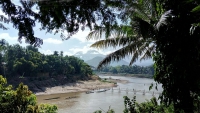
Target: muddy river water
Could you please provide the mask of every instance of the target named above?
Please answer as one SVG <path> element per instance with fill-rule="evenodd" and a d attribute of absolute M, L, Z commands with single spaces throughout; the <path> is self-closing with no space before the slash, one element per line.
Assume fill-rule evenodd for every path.
<path fill-rule="evenodd" d="M 154 87 L 151 91 L 149 91 L 149 87 L 152 83 L 156 84 L 155 83 L 153 79 L 141 78 L 130 77 L 114 76 L 108 76 L 98 75 L 102 78 L 106 78 L 110 77 L 114 79 L 128 80 L 129 82 L 125 84 L 120 83 L 119 82 L 117 87 L 112 88 L 109 90 L 105 92 L 97 93 L 95 90 L 94 93 L 86 94 L 85 92 L 60 94 L 44 95 L 38 95 L 37 98 L 39 103 L 49 103 L 54 104 L 58 106 L 58 113 L 92 113 L 97 110 L 100 110 L 105 111 L 109 109 L 109 105 L 112 109 L 114 109 L 116 113 L 122 113 L 124 109 L 123 96 L 128 96 L 129 98 L 133 98 L 133 96 L 136 96 L 136 101 L 140 103 L 140 102 L 144 102 L 146 99 L 150 99 L 153 95 L 157 97 L 162 90 L 161 84 L 160 86 L 159 84 L 156 91 Z"/>

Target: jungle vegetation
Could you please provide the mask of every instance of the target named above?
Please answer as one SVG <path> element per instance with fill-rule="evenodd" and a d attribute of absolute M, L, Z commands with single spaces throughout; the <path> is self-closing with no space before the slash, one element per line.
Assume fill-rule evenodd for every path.
<path fill-rule="evenodd" d="M 162 84 L 163 90 L 162 94 L 160 96 L 161 102 L 168 106 L 173 103 L 174 111 L 179 113 L 182 109 L 186 113 L 193 113 L 196 107 L 194 103 L 200 97 L 200 78 L 199 74 L 200 62 L 200 32 L 200 1 L 198 0 L 117 0 L 116 1 L 110 0 L 69 0 L 64 1 L 62 0 L 42 1 L 38 0 L 32 1 L 28 1 L 20 0 L 20 6 L 12 2 L 12 0 L 1 0 L 0 5 L 3 12 L 8 15 L 8 18 L 1 16 L 1 22 L 0 27 L 3 29 L 8 29 L 2 24 L 10 22 L 19 32 L 18 34 L 19 40 L 25 38 L 27 43 L 37 46 L 41 45 L 43 42 L 40 37 L 35 37 L 33 29 L 36 22 L 41 23 L 41 30 L 45 30 L 48 32 L 58 33 L 60 30 L 62 39 L 69 39 L 69 37 L 78 32 L 80 29 L 83 30 L 87 27 L 91 29 L 93 33 L 89 35 L 89 39 L 101 39 L 103 35 L 106 40 L 95 43 L 92 47 L 103 48 L 120 46 L 120 49 L 110 54 L 100 63 L 99 68 L 107 64 L 112 60 L 119 60 L 128 55 L 132 57 L 131 64 L 141 57 L 141 59 L 144 59 L 153 57 L 155 68 L 154 80 L 157 82 Z M 70 34 L 65 38 L 62 33 L 62 32 L 66 31 Z M 38 12 L 34 12 L 33 6 L 37 8 Z"/>
<path fill-rule="evenodd" d="M 98 72 L 105 73 L 110 73 L 117 74 L 121 76 L 127 76 L 140 77 L 149 78 L 153 78 L 154 73 L 154 69 L 153 65 L 149 66 L 144 66 L 146 67 L 142 66 L 135 65 L 131 66 L 123 65 L 121 66 L 114 66 L 116 67 L 110 66 L 105 66 Z"/>

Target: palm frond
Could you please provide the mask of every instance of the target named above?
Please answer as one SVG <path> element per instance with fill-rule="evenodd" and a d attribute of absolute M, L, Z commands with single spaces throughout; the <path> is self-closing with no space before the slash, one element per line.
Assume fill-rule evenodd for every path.
<path fill-rule="evenodd" d="M 136 45 L 135 44 L 132 44 L 128 45 L 122 48 L 117 50 L 112 53 L 111 53 L 104 58 L 99 64 L 97 67 L 97 69 L 99 69 L 105 65 L 109 64 L 111 61 L 119 61 L 124 58 L 125 58 L 126 55 L 131 55 L 135 52 L 133 51 L 136 51 Z"/>
<path fill-rule="evenodd" d="M 118 46 L 118 42 L 119 38 L 112 38 L 108 39 L 102 40 L 96 42 L 89 47 L 102 48 L 106 48 L 111 46 L 114 47 Z"/>
<path fill-rule="evenodd" d="M 164 25 L 167 25 L 168 22 L 167 21 L 168 17 L 172 16 L 172 10 L 169 10 L 167 11 L 163 14 L 162 15 L 157 24 L 156 25 L 157 30 L 159 30 L 160 27 Z"/>
<path fill-rule="evenodd" d="M 140 61 L 152 58 L 153 53 L 154 54 L 156 46 L 155 45 L 154 43 L 153 45 L 152 45 L 149 47 L 147 47 L 143 55 L 140 59 Z"/>
<path fill-rule="evenodd" d="M 137 51 L 135 51 L 129 64 L 130 65 L 132 65 L 135 61 L 136 63 L 137 58 L 138 60 L 139 55 Z"/>
<path fill-rule="evenodd" d="M 129 35 L 134 32 L 130 31 L 132 30 L 131 27 L 132 26 L 128 26 L 122 25 L 124 26 L 120 26 L 112 25 L 114 26 L 110 26 L 110 30 L 108 31 L 106 27 L 98 26 L 95 27 L 93 31 L 90 32 L 86 38 L 88 40 L 93 40 L 91 39 L 98 40 L 104 37 L 105 37 L 105 39 L 111 38 L 113 37 L 117 38 L 118 37 L 124 37 L 125 35 Z"/>
<path fill-rule="evenodd" d="M 129 44 L 133 43 L 134 39 L 132 39 L 137 37 L 123 37 L 121 38 L 111 38 L 103 40 L 100 40 L 92 44 L 90 47 L 98 48 L 98 49 L 110 47 L 114 47 L 115 48 L 117 46 L 125 46 Z"/>
<path fill-rule="evenodd" d="M 190 30 L 190 34 L 192 35 L 198 26 L 199 27 L 200 27 L 200 23 L 195 23 L 191 25 Z"/>
<path fill-rule="evenodd" d="M 141 44 L 142 46 L 142 41 L 139 42 L 126 45 L 128 46 L 122 47 L 122 48 L 117 50 L 112 53 L 111 53 L 104 58 L 99 64 L 97 68 L 99 69 L 105 65 L 109 64 L 111 61 L 119 61 L 124 58 L 126 57 L 124 56 L 131 55 L 135 55 L 135 57 L 139 57 L 139 56 L 142 52 L 141 53 L 139 49 L 138 51 L 138 46 L 139 48 Z"/>
<path fill-rule="evenodd" d="M 138 42 L 137 49 L 137 51 L 134 51 L 132 58 L 129 64 L 130 65 L 132 65 L 135 61 L 136 63 L 136 59 L 137 61 L 141 55 L 142 55 L 149 45 L 149 42 L 145 42 L 145 40 L 141 40 L 139 44 Z"/>
<path fill-rule="evenodd" d="M 194 13 L 200 12 L 200 5 L 196 6 L 195 8 L 193 8 L 191 12 L 196 12 Z"/>
<path fill-rule="evenodd" d="M 149 23 L 145 21 L 140 18 L 135 18 L 134 22 L 133 20 L 131 24 L 132 26 L 132 30 L 133 28 L 134 32 L 136 32 L 139 37 L 143 37 L 144 39 L 153 38 L 154 36 L 153 32 L 154 34 L 155 32 L 155 27 L 151 24 L 149 24 Z"/>
<path fill-rule="evenodd" d="M 102 38 L 102 34 L 105 33 L 106 29 L 105 27 L 96 26 L 94 30 L 90 32 L 86 38 L 88 40 L 95 39 L 93 40 L 98 40 Z"/>
<path fill-rule="evenodd" d="M 90 46 L 92 47 L 99 48 L 118 47 L 116 46 L 121 47 L 121 48 L 106 56 L 99 64 L 97 68 L 99 69 L 103 66 L 108 64 L 112 61 L 118 61 L 124 58 L 128 55 L 132 55 L 131 62 L 130 60 L 130 65 L 132 65 L 140 56 L 141 58 L 140 60 L 151 58 L 156 46 L 154 45 L 153 41 L 156 37 L 157 29 L 155 29 L 155 24 L 157 28 L 158 27 L 159 27 L 166 24 L 168 17 L 171 16 L 171 11 L 165 13 L 158 22 L 160 12 L 157 10 L 159 9 L 157 4 L 156 4 L 155 0 L 138 0 L 133 2 L 129 2 L 131 3 L 131 5 L 127 5 L 123 10 L 118 16 L 123 22 L 123 18 L 125 20 L 129 19 L 129 21 L 124 21 L 129 25 L 115 26 L 109 26 L 109 30 L 105 28 L 107 27 L 98 26 L 88 35 L 87 39 L 93 39 L 100 40 Z M 101 40 L 100 39 L 105 37 L 105 39 Z"/>
<path fill-rule="evenodd" d="M 150 23 L 151 19 L 149 16 L 150 15 L 146 15 L 148 14 L 144 11 L 143 7 L 140 6 L 142 5 L 136 4 L 134 6 L 134 10 L 132 14 L 133 14 L 134 17 L 140 18 L 145 21 L 149 23 Z"/>

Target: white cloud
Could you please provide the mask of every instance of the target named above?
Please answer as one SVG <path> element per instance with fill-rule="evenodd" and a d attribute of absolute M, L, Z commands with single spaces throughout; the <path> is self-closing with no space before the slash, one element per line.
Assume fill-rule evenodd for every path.
<path fill-rule="evenodd" d="M 16 44 L 20 44 L 18 41 L 18 37 L 13 37 L 11 36 L 7 33 L 0 33 L 0 39 L 5 39 L 6 41 L 7 42 L 11 45 Z"/>
<path fill-rule="evenodd" d="M 2 10 L 0 10 L 0 15 L 2 15 L 7 18 L 9 17 L 4 13 L 3 14 Z"/>
<path fill-rule="evenodd" d="M 71 37 L 74 38 L 82 42 L 90 42 L 88 41 L 87 40 L 86 38 L 89 33 L 89 30 L 85 30 L 87 31 L 80 31 L 76 34 Z"/>
<path fill-rule="evenodd" d="M 0 39 L 5 39 L 7 41 L 16 41 L 17 43 L 17 37 L 12 37 L 7 33 L 1 33 L 0 35 Z"/>
<path fill-rule="evenodd" d="M 95 50 L 104 55 L 107 55 L 114 51 L 115 50 L 109 50 L 103 49 L 105 50 L 92 48 L 89 46 L 92 44 L 87 44 L 86 46 L 82 47 L 70 48 L 69 51 L 71 52 L 64 52 L 69 55 L 73 55 L 78 52 L 86 53 L 87 51 L 91 50 Z M 94 54 L 95 54 L 95 53 L 94 52 Z"/>
<path fill-rule="evenodd" d="M 43 40 L 45 43 L 58 44 L 62 44 L 63 42 L 63 41 L 56 39 L 51 38 L 48 38 Z"/>
<path fill-rule="evenodd" d="M 63 53 L 64 57 L 66 55 L 70 56 L 74 54 L 73 53 L 66 51 L 64 52 Z"/>
<path fill-rule="evenodd" d="M 107 55 L 113 52 L 115 50 L 111 51 L 101 51 L 103 50 L 99 51 L 101 54 Z"/>
<path fill-rule="evenodd" d="M 71 36 L 71 39 L 76 39 L 83 43 L 88 42 L 93 43 L 96 41 L 94 40 L 88 40 L 86 39 L 87 35 L 91 32 L 90 31 L 89 29 L 85 29 L 84 31 L 81 30 L 77 31 L 79 32 Z M 65 36 L 68 36 L 68 33 L 66 32 L 64 32 Z"/>
<path fill-rule="evenodd" d="M 70 37 L 70 39 L 76 39 L 82 43 L 87 43 L 85 42 L 93 43 L 97 41 L 98 40 L 92 40 L 94 39 L 88 40 L 86 39 L 87 35 L 91 32 L 90 31 L 87 27 L 84 31 L 80 30 L 75 34 Z M 68 37 L 67 36 L 69 35 L 68 32 L 64 31 L 63 35 L 64 33 L 64 36 Z M 60 32 L 60 30 L 58 30 L 58 35 Z M 57 30 L 53 30 L 53 34 L 55 31 Z"/>
<path fill-rule="evenodd" d="M 15 37 L 9 35 L 9 33 L 0 33 L 0 39 L 5 39 L 7 43 L 8 41 L 9 45 L 18 44 L 20 44 L 20 46 L 25 47 L 28 45 L 31 45 L 26 43 L 25 44 L 25 40 L 23 37 L 21 41 L 22 42 L 21 44 L 18 40 L 18 37 L 13 36 Z"/>
<path fill-rule="evenodd" d="M 49 50 L 45 50 L 39 49 L 40 52 L 46 55 L 54 54 L 53 53 L 53 51 Z"/>
<path fill-rule="evenodd" d="M 90 45 L 91 44 L 87 44 L 87 45 L 81 48 L 82 47 L 78 48 L 79 47 L 75 48 L 70 48 L 69 51 L 71 51 L 72 55 L 76 53 L 81 51 L 81 52 L 85 53 L 89 50 L 95 50 L 89 47 Z"/>

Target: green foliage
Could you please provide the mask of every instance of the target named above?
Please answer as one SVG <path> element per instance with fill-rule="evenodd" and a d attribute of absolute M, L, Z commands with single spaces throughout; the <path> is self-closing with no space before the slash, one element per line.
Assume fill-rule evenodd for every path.
<path fill-rule="evenodd" d="M 195 17 L 200 14 L 197 12 L 192 12 L 193 9 L 197 8 L 199 4 L 199 0 L 185 0 L 183 1 L 179 0 L 175 1 L 171 0 L 158 1 L 158 4 L 160 4 L 165 12 L 162 15 L 159 22 L 165 23 L 159 27 L 156 38 L 156 42 L 157 46 L 156 51 L 154 58 L 156 68 L 155 69 L 155 73 L 154 80 L 163 85 L 163 91 L 160 99 L 167 104 L 173 103 L 175 111 L 184 110 L 184 112 L 189 113 L 194 112 L 195 107 L 193 103 L 194 103 L 195 96 L 200 96 L 199 90 L 200 90 L 199 84 L 200 80 L 200 76 L 197 74 L 199 70 L 200 66 L 200 58 L 199 60 L 200 54 L 199 38 L 200 36 L 199 31 L 200 29 L 198 25 L 193 29 L 194 25 L 200 22 L 200 19 Z M 184 22 L 184 26 L 180 26 L 183 24 Z"/>
<path fill-rule="evenodd" d="M 103 67 L 101 70 L 103 72 L 111 72 L 115 74 L 119 73 L 119 74 L 123 76 L 123 75 L 127 75 L 127 74 L 131 75 L 132 73 L 132 76 L 144 77 L 148 77 L 152 78 L 154 74 L 154 69 L 153 65 L 144 67 L 143 66 L 139 66 L 135 65 L 131 66 L 121 65 L 123 66 L 118 66 L 114 67 L 110 66 Z"/>
<path fill-rule="evenodd" d="M 100 0 L 77 0 L 79 1 L 74 0 L 50 1 L 52 0 L 47 1 L 35 0 L 26 1 L 22 0 L 18 3 L 16 3 L 11 0 L 4 0 L 0 2 L 0 6 L 2 7 L 2 12 L 3 12 L 8 15 L 9 20 L 3 16 L 1 16 L 1 20 L 0 21 L 5 23 L 9 22 L 14 25 L 12 26 L 20 32 L 18 34 L 20 43 L 23 36 L 26 40 L 26 42 L 31 44 L 35 46 L 39 46 L 43 43 L 42 39 L 35 36 L 34 33 L 33 27 L 35 27 L 36 23 L 36 22 L 41 23 L 41 27 L 40 30 L 45 30 L 50 33 L 52 33 L 54 29 L 55 30 L 55 34 L 59 32 L 61 32 L 61 37 L 63 40 L 67 39 L 71 36 L 79 31 L 80 29 L 83 30 L 87 27 L 91 29 L 98 23 L 95 22 L 99 21 L 101 25 L 107 25 L 112 24 L 116 22 L 115 15 L 112 9 L 108 8 L 104 0 L 98 1 Z M 6 26 L 5 28 L 1 22 L 0 24 L 0 28 L 5 29 L 6 29 Z M 64 32 L 65 30 L 69 33 L 67 37 L 65 37 Z M 35 10 L 39 10 L 36 13 Z"/>
<path fill-rule="evenodd" d="M 24 85 L 21 83 L 16 90 L 13 90 L 11 85 L 7 86 L 7 82 L 5 77 L 4 79 L 2 75 L 0 75 L 0 112 L 3 113 L 56 113 L 57 111 L 57 107 L 54 105 L 43 104 L 37 105 L 36 97 L 28 88 L 28 86 Z"/>
<path fill-rule="evenodd" d="M 110 105 L 109 108 L 106 112 L 104 110 L 104 113 L 115 113 L 115 111 L 114 110 L 110 108 Z M 92 113 L 102 113 L 102 110 L 98 110 L 94 112 Z"/>
<path fill-rule="evenodd" d="M 105 78 L 106 79 L 101 79 L 101 82 L 104 82 L 117 84 L 117 82 L 111 81 L 110 80 Z"/>
<path fill-rule="evenodd" d="M 58 110 L 57 106 L 53 105 L 45 104 L 40 104 L 38 108 L 39 112 L 40 113 L 57 113 L 57 108 Z"/>
<path fill-rule="evenodd" d="M 200 80 L 200 76 L 198 75 L 200 66 L 200 47 L 199 41 L 200 21 L 199 0 L 127 0 L 114 1 L 112 0 L 72 0 L 68 2 L 55 2 L 57 1 L 38 2 L 41 0 L 36 0 L 36 2 L 26 1 L 20 0 L 21 6 L 15 4 L 10 0 L 2 0 L 0 3 L 3 12 L 7 14 L 13 25 L 13 27 L 19 30 L 19 39 L 26 38 L 26 42 L 38 46 L 43 43 L 42 40 L 34 36 L 33 28 L 36 21 L 41 22 L 42 28 L 51 33 L 54 29 L 57 32 L 66 30 L 70 36 L 74 34 L 82 27 L 82 31 L 86 27 L 96 30 L 92 32 L 94 37 L 105 36 L 106 40 L 101 40 L 91 46 L 96 47 L 115 47 L 120 46 L 121 48 L 110 54 L 102 61 L 98 67 L 100 67 L 114 60 L 120 60 L 127 55 L 132 55 L 131 64 L 137 60 L 141 55 L 143 59 L 151 58 L 152 54 L 154 56 L 155 66 L 155 81 L 163 85 L 163 92 L 160 97 L 162 102 L 168 105 L 173 103 L 175 111 L 182 109 L 186 112 L 193 112 L 195 107 L 193 103 L 197 100 L 194 99 L 200 95 L 200 88 L 199 84 Z M 23 75 L 24 73 L 21 65 L 28 65 L 27 69 L 30 73 L 42 71 L 49 72 L 54 76 L 58 74 L 78 74 L 85 75 L 88 72 L 79 66 L 83 64 L 83 61 L 75 62 L 77 58 L 65 57 L 63 59 L 58 55 L 50 55 L 42 59 L 42 55 L 31 52 L 24 54 L 23 48 L 17 45 L 13 47 L 9 45 L 5 55 L 5 57 L 0 60 L 6 62 L 6 75 L 12 76 L 14 72 Z M 122 25 L 118 25 L 116 22 L 116 16 L 122 21 Z M 32 10 L 33 6 L 38 6 L 38 14 Z M 1 22 L 2 22 L 8 22 L 4 16 L 1 16 Z M 6 29 L 2 23 L 0 23 L 0 28 Z M 61 36 L 64 40 L 69 38 L 65 38 L 61 32 Z M 100 25 L 95 24 L 99 19 Z M 27 72 L 25 72 L 25 76 L 30 76 Z"/>
<path fill-rule="evenodd" d="M 118 9 L 119 13 L 118 17 L 123 21 L 122 25 L 110 27 L 109 31 L 105 30 L 106 26 L 100 26 L 95 29 L 97 31 L 92 31 L 89 37 L 94 37 L 94 39 L 98 39 L 98 41 L 91 46 L 98 48 L 111 47 L 116 47 L 120 46 L 121 48 L 110 54 L 99 64 L 99 68 L 107 64 L 113 60 L 120 60 L 126 56 L 132 55 L 132 59 L 130 64 L 136 61 L 140 56 L 145 55 L 141 58 L 149 58 L 152 56 L 154 57 L 155 65 L 155 71 L 154 80 L 159 83 L 163 84 L 163 91 L 160 97 L 161 101 L 168 105 L 173 104 L 175 111 L 185 110 L 183 112 L 189 113 L 194 112 L 195 107 L 193 103 L 195 102 L 195 97 L 200 95 L 200 88 L 199 84 L 200 80 L 200 76 L 198 75 L 200 66 L 200 52 L 199 39 L 200 35 L 199 33 L 200 29 L 199 22 L 200 24 L 200 19 L 198 18 L 200 14 L 199 7 L 200 3 L 199 0 L 140 0 L 132 1 L 126 0 L 120 5 L 118 1 L 109 1 L 110 5 L 114 8 Z M 106 35 L 106 39 L 99 40 L 105 34 L 109 34 L 108 36 Z M 123 29 L 123 27 L 128 27 L 128 29 Z M 115 33 L 117 35 L 111 35 Z"/>
<path fill-rule="evenodd" d="M 136 105 L 136 96 L 133 96 L 135 97 L 131 100 L 126 96 L 122 97 L 124 98 L 124 102 L 125 108 L 123 112 L 126 113 L 130 113 L 128 112 L 132 113 L 136 113 L 135 107 Z"/>
<path fill-rule="evenodd" d="M 164 105 L 163 103 L 159 103 L 157 99 L 154 97 L 148 101 L 148 100 L 145 102 L 140 103 L 140 104 L 136 102 L 136 97 L 135 95 L 131 101 L 127 96 L 124 96 L 124 102 L 125 106 L 124 113 L 173 113 L 174 111 L 173 105 L 171 104 L 168 106 Z"/>
<path fill-rule="evenodd" d="M 88 77 L 88 75 L 92 75 L 92 71 L 91 67 L 82 60 L 78 58 L 71 56 L 63 56 L 63 52 L 62 54 L 58 54 L 57 50 L 53 55 L 45 55 L 38 52 L 38 49 L 32 46 L 28 46 L 24 48 L 19 45 L 6 45 L 1 51 L 6 53 L 4 54 L 0 54 L 0 58 L 1 62 L 5 62 L 5 66 L 4 64 L 0 69 L 0 74 L 6 74 L 7 78 L 11 78 L 15 76 L 19 75 L 22 77 L 38 77 L 42 79 L 40 80 L 45 80 L 45 76 L 40 76 L 43 75 L 52 76 L 57 77 L 55 76 L 61 75 L 69 78 L 70 79 L 69 75 L 80 75 L 80 78 L 84 78 L 83 79 Z M 71 79 L 73 78 L 72 76 Z"/>
<path fill-rule="evenodd" d="M 95 39 L 98 41 L 91 45 L 91 47 L 100 48 L 104 48 L 111 47 L 113 48 L 120 47 L 120 48 L 108 55 L 99 63 L 98 68 L 100 68 L 105 65 L 110 63 L 112 61 L 118 61 L 126 57 L 127 56 L 131 56 L 131 58 L 130 65 L 131 65 L 141 57 L 140 60 L 151 58 L 152 55 L 155 51 L 154 34 L 151 33 L 155 30 L 153 23 L 154 25 L 156 22 L 156 18 L 158 18 L 158 13 L 154 8 L 151 3 L 155 1 L 151 0 L 134 1 L 124 0 L 119 5 L 119 1 L 108 1 L 113 5 L 111 6 L 117 9 L 120 13 L 117 15 L 119 19 L 123 22 L 121 25 L 116 25 L 109 26 L 109 30 L 106 30 L 107 26 L 101 26 L 95 27 L 94 31 L 93 31 L 88 35 L 88 39 Z M 107 34 L 104 39 L 100 40 L 102 37 L 103 39 L 105 34 Z"/>
<path fill-rule="evenodd" d="M 124 98 L 124 102 L 125 108 L 123 111 L 123 113 L 174 113 L 174 109 L 173 104 L 171 104 L 168 106 L 164 105 L 166 104 L 160 103 L 159 103 L 157 99 L 154 97 L 149 100 L 149 101 L 147 100 L 146 102 L 138 103 L 136 101 L 136 96 L 133 97 L 133 99 L 131 99 L 126 96 L 122 97 Z M 115 113 L 114 110 L 109 108 L 109 110 L 105 113 Z M 102 110 L 98 110 L 93 113 L 102 113 Z M 178 111 L 181 113 L 183 113 L 183 111 Z"/>

